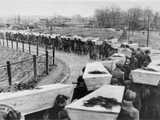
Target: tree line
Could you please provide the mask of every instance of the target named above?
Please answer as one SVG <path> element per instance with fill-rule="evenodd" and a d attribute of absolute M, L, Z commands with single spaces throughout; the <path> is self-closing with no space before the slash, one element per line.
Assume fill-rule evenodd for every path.
<path fill-rule="evenodd" d="M 136 7 L 132 8 L 129 9 L 125 11 L 121 9 L 118 7 L 108 7 L 104 9 L 98 9 L 96 10 L 94 15 L 95 21 L 95 25 L 98 27 L 115 28 L 126 28 L 130 30 L 148 30 L 149 27 L 151 30 L 155 30 L 160 29 L 160 14 L 158 12 L 154 12 L 150 9 L 148 8 L 144 9 Z"/>

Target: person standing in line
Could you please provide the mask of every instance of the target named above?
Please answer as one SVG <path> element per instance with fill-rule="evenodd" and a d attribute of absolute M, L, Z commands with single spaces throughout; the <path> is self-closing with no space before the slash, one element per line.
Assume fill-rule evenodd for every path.
<path fill-rule="evenodd" d="M 133 100 L 134 101 L 136 97 L 136 93 L 128 89 L 127 91 L 126 89 L 126 91 L 122 105 L 122 108 L 117 120 L 139 120 L 139 113 L 138 109 L 135 108 L 133 104 Z"/>
<path fill-rule="evenodd" d="M 143 67 L 147 67 L 151 62 L 152 61 L 150 55 L 151 54 L 150 50 L 146 50 L 144 55 L 143 64 L 142 62 Z"/>
<path fill-rule="evenodd" d="M 87 87 L 83 78 L 83 74 L 85 70 L 85 66 L 82 70 L 82 75 L 79 76 L 77 80 L 77 83 L 75 84 L 77 84 L 74 90 L 72 101 L 76 99 L 79 99 L 85 96 L 88 92 Z"/>

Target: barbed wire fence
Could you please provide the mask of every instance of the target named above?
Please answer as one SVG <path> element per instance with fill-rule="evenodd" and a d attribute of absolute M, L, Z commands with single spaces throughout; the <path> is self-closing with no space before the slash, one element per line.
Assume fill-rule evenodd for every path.
<path fill-rule="evenodd" d="M 34 42 L 30 42 L 33 40 L 24 41 L 19 39 L 15 40 L 11 39 L 12 40 L 8 40 L 4 38 L 0 40 L 0 45 L 3 46 L 13 49 L 19 50 L 33 55 L 32 56 L 31 58 L 26 58 L 22 60 L 16 62 L 6 61 L 6 64 L 0 66 L 0 74 L 1 72 L 0 79 L 0 87 L 3 86 L 5 87 L 6 85 L 6 81 L 8 81 L 8 86 L 10 87 L 15 84 L 17 84 L 19 88 L 18 89 L 32 88 L 33 86 L 37 81 L 41 77 L 49 74 L 50 67 L 55 65 L 55 54 L 54 41 L 50 48 L 46 43 L 45 48 L 44 48 L 40 50 L 41 44 L 38 40 Z M 25 82 L 29 82 L 31 83 L 30 85 L 32 86 L 27 86 L 23 83 L 27 83 Z M 33 65 L 27 70 L 25 69 L 29 64 Z M 49 54 L 48 49 L 52 49 L 52 54 Z"/>

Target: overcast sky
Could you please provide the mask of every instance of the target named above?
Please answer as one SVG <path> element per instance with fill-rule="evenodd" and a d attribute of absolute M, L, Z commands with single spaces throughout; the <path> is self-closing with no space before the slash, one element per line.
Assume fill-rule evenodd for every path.
<path fill-rule="evenodd" d="M 94 13 L 95 9 L 100 8 L 104 8 L 107 6 L 114 6 L 112 5 L 118 6 L 121 8 L 125 10 L 129 8 L 129 7 L 133 7 L 137 6 L 142 8 L 147 7 L 151 8 L 152 10 L 159 11 L 160 13 L 160 0 L 0 0 L 0 16 L 17 15 L 22 15 L 26 16 L 31 15 L 37 15 L 46 16 L 57 15 L 72 16 L 76 14 L 79 14 L 83 16 L 92 16 Z"/>

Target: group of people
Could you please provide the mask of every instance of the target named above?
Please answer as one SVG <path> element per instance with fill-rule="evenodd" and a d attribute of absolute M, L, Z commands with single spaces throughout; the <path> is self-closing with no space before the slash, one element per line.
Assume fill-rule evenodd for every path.
<path fill-rule="evenodd" d="M 114 53 L 115 53 L 116 49 L 114 48 L 105 41 L 101 44 L 97 44 L 94 42 L 90 40 L 86 41 L 81 40 L 83 39 L 72 38 L 68 38 L 62 37 L 64 38 L 56 37 L 55 41 L 55 45 L 56 49 L 65 51 L 66 52 L 72 52 L 79 55 L 90 55 L 88 56 L 92 59 L 101 59 L 106 58 Z"/>
<path fill-rule="evenodd" d="M 81 38 L 71 37 L 57 35 L 51 36 L 53 35 L 43 34 L 33 33 L 27 32 L 29 33 L 21 32 L 14 32 L 8 31 L 10 32 L 0 32 L 0 39 L 5 39 L 10 40 L 27 43 L 30 44 L 39 44 L 43 46 L 46 45 L 49 47 L 50 46 L 54 43 L 55 49 L 70 53 L 70 52 L 74 53 L 78 55 L 89 55 L 90 59 L 104 59 L 116 52 L 118 50 L 115 48 L 111 46 L 113 45 L 111 45 L 105 41 L 102 42 L 102 44 L 96 44 L 96 42 L 94 41 Z"/>
<path fill-rule="evenodd" d="M 158 102 L 160 97 L 159 92 L 159 87 L 152 86 L 148 85 L 138 84 L 133 83 L 132 74 L 131 76 L 131 71 L 137 69 L 142 69 L 146 70 L 149 69 L 148 66 L 152 61 L 150 56 L 151 52 L 149 49 L 144 50 L 140 48 L 135 49 L 129 48 L 129 46 L 126 47 L 130 49 L 131 49 L 132 53 L 131 57 L 129 59 L 127 56 L 125 64 L 119 64 L 115 65 L 117 66 L 112 72 L 111 70 L 112 76 L 112 81 L 111 79 L 112 84 L 117 85 L 125 85 L 127 90 L 131 90 L 131 97 L 133 93 L 134 94 L 136 95 L 132 101 L 132 106 L 134 109 L 132 110 L 136 111 L 136 114 L 135 114 L 134 118 L 137 118 L 138 115 L 141 119 L 146 119 L 153 120 L 160 119 L 160 105 Z M 130 120 L 129 117 L 128 120 Z M 137 113 L 139 113 L 139 116 L 138 114 Z M 124 47 L 123 45 L 122 47 Z M 153 101 L 155 102 L 152 102 Z"/>
<path fill-rule="evenodd" d="M 122 105 L 122 107 L 121 112 L 120 112 L 118 117 L 117 120 L 139 120 L 139 116 L 140 114 L 138 109 L 134 106 L 134 102 L 136 98 L 136 92 L 133 91 L 127 88 L 125 91 L 123 100 Z M 77 80 L 77 86 L 75 87 L 73 95 L 72 100 L 73 101 L 77 99 L 79 99 L 83 97 L 92 92 L 94 91 L 88 91 L 87 87 L 85 83 L 85 80 L 83 78 L 83 76 L 82 76 L 85 70 L 85 66 L 82 70 L 82 75 L 79 76 Z"/>
<path fill-rule="evenodd" d="M 150 55 L 150 51 L 148 50 L 143 51 L 139 48 L 135 50 L 131 48 L 127 45 L 122 45 L 121 48 L 126 48 L 131 49 L 132 53 L 131 57 L 126 57 L 126 61 L 125 64 L 116 64 L 116 68 L 112 71 L 108 71 L 112 74 L 111 84 L 115 85 L 122 85 L 126 86 L 127 91 L 126 89 L 122 110 L 118 119 L 119 120 L 139 120 L 139 115 L 143 117 L 144 118 L 149 115 L 153 118 L 160 118 L 160 114 L 158 110 L 160 109 L 160 104 L 159 106 L 158 101 L 155 101 L 156 105 L 155 104 L 149 105 L 151 101 L 151 98 L 155 98 L 160 95 L 154 87 L 152 87 L 144 85 L 136 85 L 132 83 L 132 78 L 130 74 L 132 69 L 133 70 L 139 68 L 143 68 L 148 66 L 151 61 Z M 50 46 L 50 45 L 54 44 L 55 48 L 55 49 L 70 53 L 70 52 L 74 53 L 78 55 L 88 55 L 92 59 L 103 59 L 107 58 L 113 54 L 118 52 L 118 49 L 115 48 L 111 45 L 105 41 L 104 40 L 102 44 L 97 44 L 93 41 L 89 40 L 90 41 L 83 41 L 82 39 L 78 38 L 67 37 L 61 36 L 57 36 L 53 37 L 49 35 L 41 34 L 35 34 L 31 33 L 27 34 L 18 32 L 17 33 L 11 32 L 5 32 L 5 36 L 3 32 L 0 33 L 0 39 L 4 39 L 22 42 L 32 44 L 37 44 Z M 82 75 L 77 79 L 77 87 L 76 87 L 74 92 L 73 99 L 78 99 L 93 91 L 88 91 L 83 78 Z M 84 72 L 85 68 L 81 71 Z"/>
<path fill-rule="evenodd" d="M 22 42 L 30 44 L 35 44 L 44 45 L 48 45 L 48 46 L 52 44 L 52 42 L 54 39 L 48 36 L 45 36 L 43 33 L 42 35 L 33 33 L 17 32 L 4 32 L 0 33 L 1 40 L 2 39 L 3 39 L 15 41 Z"/>
<path fill-rule="evenodd" d="M 126 61 L 125 64 L 117 64 L 117 68 L 124 72 L 125 76 L 124 80 L 125 79 L 128 80 L 130 76 L 129 77 L 131 70 L 135 70 L 135 69 L 147 67 L 151 62 L 152 61 L 150 55 L 151 54 L 150 50 L 146 49 L 147 50 L 142 50 L 141 48 L 137 48 L 136 50 L 128 46 L 125 48 L 127 48 L 131 50 L 131 57 L 126 57 Z"/>
<path fill-rule="evenodd" d="M 128 46 L 120 46 L 123 48 L 127 48 L 131 50 L 132 52 L 132 54 L 130 58 L 126 57 L 126 61 L 125 64 L 117 64 L 115 69 L 113 71 L 109 71 L 112 75 L 111 84 L 114 85 L 122 85 L 126 86 L 126 89 L 123 102 L 122 105 L 122 109 L 120 114 L 119 115 L 118 120 L 138 120 L 141 118 L 147 118 L 146 116 L 148 115 L 150 119 L 157 117 L 159 118 L 160 117 L 158 111 L 160 107 L 159 106 L 152 108 L 148 105 L 150 103 L 145 101 L 150 101 L 150 98 L 147 98 L 148 96 L 153 97 L 150 92 L 156 92 L 158 91 L 152 88 L 154 87 L 149 87 L 145 85 L 138 85 L 133 83 L 132 80 L 131 74 L 131 70 L 134 70 L 138 68 L 142 68 L 142 69 L 148 66 L 151 61 L 150 54 L 151 53 L 150 50 L 143 50 L 139 48 L 135 50 L 136 49 L 133 49 Z M 73 99 L 78 99 L 93 91 L 88 91 L 86 86 L 85 81 L 82 76 L 81 74 L 77 80 L 77 87 L 76 87 L 74 92 Z M 85 67 L 84 67 L 82 71 L 82 75 L 84 73 Z M 158 107 L 158 109 L 154 111 L 157 113 L 152 112 Z M 155 98 L 155 93 L 154 96 Z M 149 114 L 150 112 L 150 116 Z"/>

